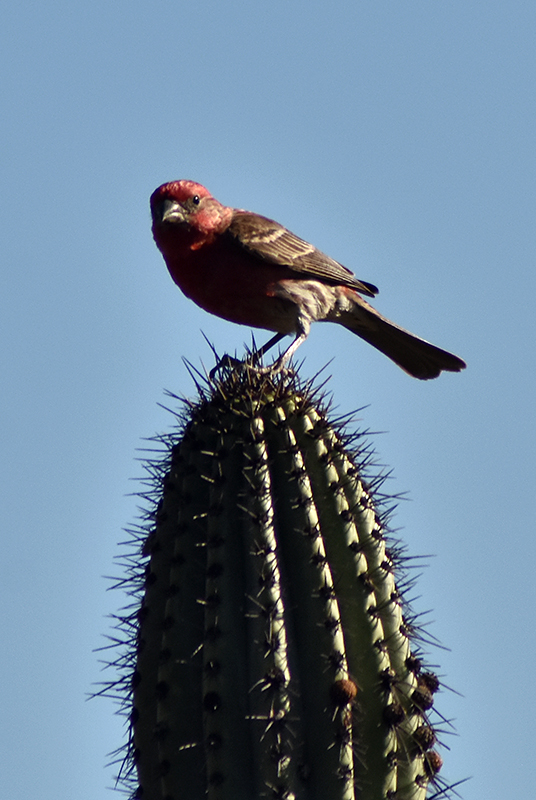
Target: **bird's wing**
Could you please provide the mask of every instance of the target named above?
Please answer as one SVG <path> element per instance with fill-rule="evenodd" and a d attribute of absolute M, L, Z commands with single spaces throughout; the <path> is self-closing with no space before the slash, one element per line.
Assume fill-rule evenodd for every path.
<path fill-rule="evenodd" d="M 326 281 L 335 285 L 346 285 L 370 297 L 374 297 L 378 292 L 377 287 L 372 284 L 358 280 L 350 270 L 323 253 L 309 243 L 297 236 L 280 224 L 268 218 L 246 211 L 236 210 L 227 232 L 250 253 L 274 264 L 287 266 L 293 271 L 300 274 L 295 277 L 307 277 Z"/>

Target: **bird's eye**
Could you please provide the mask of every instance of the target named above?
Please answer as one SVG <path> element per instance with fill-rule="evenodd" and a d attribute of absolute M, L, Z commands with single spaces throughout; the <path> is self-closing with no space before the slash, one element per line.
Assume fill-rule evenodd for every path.
<path fill-rule="evenodd" d="M 192 200 L 193 204 L 197 206 L 200 202 L 200 198 L 198 195 L 194 195 L 192 198 Z"/>

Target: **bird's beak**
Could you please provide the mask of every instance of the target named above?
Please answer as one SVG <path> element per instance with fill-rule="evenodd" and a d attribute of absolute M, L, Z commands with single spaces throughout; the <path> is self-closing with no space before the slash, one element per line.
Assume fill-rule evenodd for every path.
<path fill-rule="evenodd" d="M 171 223 L 181 223 L 185 222 L 185 213 L 183 208 L 179 202 L 168 198 L 162 200 L 155 205 L 152 210 L 152 215 L 154 224 Z"/>

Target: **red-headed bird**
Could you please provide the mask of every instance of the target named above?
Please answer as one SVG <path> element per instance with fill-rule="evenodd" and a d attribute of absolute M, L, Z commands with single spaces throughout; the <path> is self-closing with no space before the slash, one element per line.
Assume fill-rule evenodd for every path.
<path fill-rule="evenodd" d="M 163 184 L 150 196 L 154 240 L 163 256 L 172 278 L 184 294 L 208 312 L 233 322 L 276 332 L 275 336 L 259 351 L 261 355 L 287 335 L 294 335 L 294 341 L 276 362 L 278 366 L 288 359 L 308 335 L 312 321 L 329 321 L 341 324 L 381 351 L 412 376 L 421 379 L 435 378 L 444 370 L 458 372 L 466 366 L 463 360 L 406 331 L 378 313 L 361 295 L 374 297 L 379 290 L 373 285 L 357 279 L 349 270 L 275 221 L 251 212 L 224 206 L 203 186 L 190 180 L 181 180 Z"/>

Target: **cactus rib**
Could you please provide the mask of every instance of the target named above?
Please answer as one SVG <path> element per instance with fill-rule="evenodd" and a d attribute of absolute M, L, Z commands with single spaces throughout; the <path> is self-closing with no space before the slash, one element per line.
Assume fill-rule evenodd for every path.
<path fill-rule="evenodd" d="M 149 531 L 141 527 L 143 580 L 138 580 L 140 602 L 135 614 L 121 619 L 122 628 L 136 631 L 134 654 L 119 663 L 125 673 L 136 658 L 125 707 L 130 707 L 131 733 L 128 761 L 136 767 L 137 783 L 131 796 L 151 800 L 423 800 L 442 763 L 434 747 L 437 734 L 429 718 L 439 681 L 433 673 L 423 672 L 420 651 L 413 645 L 411 616 L 399 585 L 405 574 L 370 481 L 364 477 L 367 450 L 352 451 L 343 432 L 331 422 L 325 404 L 291 372 L 276 376 L 228 367 L 221 381 L 200 386 L 200 400 L 191 404 L 178 433 L 163 439 L 167 453 L 163 466 L 154 468 L 158 500 Z"/>

